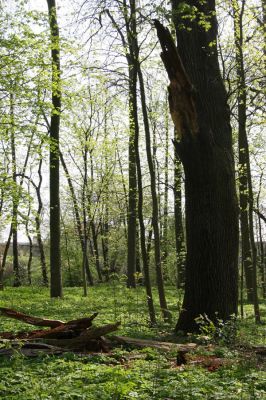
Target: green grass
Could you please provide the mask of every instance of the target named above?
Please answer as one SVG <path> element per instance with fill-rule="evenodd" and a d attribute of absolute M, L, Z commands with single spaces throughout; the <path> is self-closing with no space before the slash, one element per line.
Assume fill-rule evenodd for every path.
<path fill-rule="evenodd" d="M 228 358 L 228 364 L 211 373 L 203 367 L 188 365 L 181 368 L 175 368 L 173 354 L 166 355 L 152 349 L 145 349 L 141 351 L 116 349 L 111 356 L 102 354 L 81 356 L 70 353 L 60 356 L 46 356 L 30 359 L 23 357 L 19 352 L 10 358 L 0 357 L 0 399 L 14 400 L 63 399 L 113 400 L 138 399 L 184 400 L 189 399 L 266 399 L 266 377 L 265 364 L 249 352 L 243 355 L 239 350 L 220 344 L 208 352 Z M 89 294 L 87 298 L 82 297 L 82 288 L 68 288 L 64 290 L 64 300 L 49 299 L 49 291 L 44 288 L 7 288 L 1 293 L 0 306 L 14 308 L 33 315 L 68 320 L 99 312 L 95 323 L 99 324 L 121 320 L 121 328 L 118 334 L 136 337 L 169 340 L 175 325 L 164 324 L 160 318 L 157 328 L 149 328 L 146 310 L 144 289 L 140 287 L 135 290 L 126 289 L 120 282 L 115 281 L 109 285 L 101 285 L 89 289 Z M 256 326 L 253 321 L 251 305 L 245 305 L 246 318 L 238 323 L 237 344 L 266 344 L 265 326 Z M 0 331 L 12 331 L 29 330 L 33 327 L 1 316 L 0 321 Z M 168 304 L 176 320 L 180 306 L 180 299 L 175 288 L 167 288 Z M 262 307 L 262 316 L 266 319 L 266 306 Z M 159 316 L 158 298 L 156 298 L 156 305 Z M 197 350 L 199 355 L 204 350 Z M 178 341 L 185 338 L 174 338 Z"/>

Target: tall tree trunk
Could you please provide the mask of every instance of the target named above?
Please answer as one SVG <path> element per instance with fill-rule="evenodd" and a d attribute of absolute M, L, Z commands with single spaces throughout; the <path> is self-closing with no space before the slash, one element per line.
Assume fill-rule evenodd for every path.
<path fill-rule="evenodd" d="M 184 287 L 185 275 L 185 252 L 184 235 L 182 213 L 182 186 L 181 188 L 182 180 L 182 168 L 180 159 L 175 148 L 174 155 L 174 208 L 175 230 L 176 258 L 177 274 L 177 288 L 180 289 Z M 176 131 L 175 133 L 175 139 L 176 137 Z"/>
<path fill-rule="evenodd" d="M 43 160 L 41 152 L 40 155 L 38 171 L 38 175 L 39 179 L 38 185 L 35 186 L 38 202 L 38 207 L 37 212 L 35 218 L 36 233 L 38 246 L 40 255 L 40 259 L 42 275 L 42 279 L 43 285 L 48 287 L 48 278 L 46 260 L 43 241 L 42 239 L 41 230 L 41 222 L 43 206 L 41 195 L 42 177 L 42 164 Z M 40 146 L 40 153 L 41 151 L 41 144 Z"/>
<path fill-rule="evenodd" d="M 0 276 L 1 280 L 0 283 L 3 288 L 3 279 L 4 273 L 8 251 L 9 249 L 12 236 L 12 224 L 11 224 L 8 237 L 4 250 L 2 258 L 1 267 L 1 271 Z"/>
<path fill-rule="evenodd" d="M 51 282 L 50 293 L 51 297 L 62 297 L 63 293 L 62 286 L 61 257 L 60 246 L 60 195 L 59 191 L 60 187 L 60 174 L 59 151 L 59 137 L 60 125 L 61 103 L 60 52 L 59 29 L 57 19 L 56 4 L 56 0 L 47 0 L 49 18 L 51 42 L 52 77 L 52 104 L 53 108 L 51 113 L 50 132 L 50 138 L 51 142 L 50 147 L 50 161 L 49 165 L 50 179 L 49 185 L 50 189 L 50 266 Z"/>
<path fill-rule="evenodd" d="M 202 2 L 194 0 L 187 1 L 189 6 L 198 8 L 196 19 L 184 19 L 183 8 L 179 8 L 181 0 L 172 0 L 173 10 L 178 42 L 178 51 L 169 32 L 156 20 L 156 27 L 162 50 L 162 58 L 170 80 L 169 93 L 169 102 L 171 114 L 180 140 L 175 142 L 175 146 L 184 168 L 185 178 L 187 258 L 186 260 L 185 291 L 182 309 L 175 329 L 190 332 L 199 330 L 195 318 L 204 313 L 215 322 L 219 317 L 226 321 L 233 314 L 237 314 L 238 290 L 238 211 L 236 192 L 229 109 L 226 103 L 226 92 L 220 74 L 216 44 L 217 25 L 214 0 Z M 207 31 L 199 22 L 199 15 L 204 15 L 210 23 L 210 27 Z M 180 22 L 185 29 L 178 28 Z"/>
<path fill-rule="evenodd" d="M 109 281 L 110 270 L 109 253 L 108 234 L 109 236 L 109 226 L 107 222 L 107 224 L 103 221 L 102 220 L 100 225 L 101 235 L 102 250 L 103 258 L 103 264 L 104 268 L 103 269 L 106 281 Z M 106 230 L 107 228 L 107 232 Z"/>
<path fill-rule="evenodd" d="M 152 154 L 150 129 L 147 109 L 146 102 L 144 82 L 140 64 L 138 59 L 138 73 L 140 89 L 141 98 L 142 110 L 144 125 L 146 144 L 146 148 L 148 164 L 150 175 L 150 183 L 152 199 L 152 221 L 154 236 L 154 249 L 155 255 L 156 277 L 159 297 L 160 305 L 163 317 L 167 321 L 171 320 L 171 315 L 168 309 L 165 295 L 162 269 L 161 260 L 160 237 L 159 224 L 159 216 L 158 201 L 156 189 L 156 180 L 155 171 Z M 136 41 L 136 48 L 138 46 Z"/>
<path fill-rule="evenodd" d="M 93 252 L 95 260 L 96 269 L 98 276 L 99 283 L 100 282 L 102 282 L 102 275 L 101 270 L 99 253 L 98 242 L 98 234 L 95 226 L 95 222 L 91 219 L 90 224 L 92 234 L 93 244 Z"/>
<path fill-rule="evenodd" d="M 169 172 L 168 168 L 169 158 L 169 123 L 168 108 L 167 104 L 165 112 L 165 147 L 164 170 L 164 192 L 163 209 L 163 213 L 162 236 L 162 263 L 164 274 L 167 278 L 168 244 L 168 212 L 169 182 Z"/>
<path fill-rule="evenodd" d="M 139 225 L 140 241 L 142 258 L 144 279 L 145 286 L 146 292 L 146 297 L 149 314 L 150 321 L 153 326 L 156 322 L 156 318 L 153 300 L 152 290 L 150 276 L 149 261 L 149 257 L 147 252 L 146 243 L 146 239 L 145 226 L 143 212 L 143 190 L 142 181 L 141 164 L 139 150 L 139 131 L 137 103 L 135 103 L 135 109 L 134 107 L 135 117 L 136 122 L 137 120 L 136 131 L 136 139 L 135 143 L 136 161 L 137 170 L 138 190 L 138 215 Z"/>
<path fill-rule="evenodd" d="M 14 186 L 13 189 L 12 212 L 12 237 L 13 261 L 14 283 L 14 287 L 18 287 L 21 286 L 20 270 L 18 252 L 18 231 L 17 233 L 18 225 L 18 213 L 19 193 L 17 185 L 17 168 L 16 151 L 14 122 L 14 95 L 12 92 L 10 95 L 10 135 L 11 145 L 12 167 L 12 178 Z"/>
<path fill-rule="evenodd" d="M 128 152 L 129 162 L 129 173 L 128 196 L 128 221 L 127 244 L 127 286 L 135 288 L 136 286 L 135 278 L 136 266 L 136 218 L 137 196 L 137 187 L 136 164 L 135 142 L 136 140 L 136 123 L 134 110 L 136 107 L 137 85 L 137 76 L 133 61 L 132 57 L 128 57 L 129 69 L 129 121 L 130 126 L 129 131 L 129 148 Z"/>
<path fill-rule="evenodd" d="M 137 213 L 137 182 L 136 159 L 135 149 L 136 135 L 136 124 L 139 122 L 135 120 L 134 106 L 136 106 L 137 90 L 137 71 L 136 56 L 134 46 L 136 27 L 136 0 L 129 0 L 129 8 L 126 0 L 120 1 L 116 0 L 122 12 L 125 23 L 126 33 L 126 37 L 123 33 L 113 16 L 107 8 L 105 11 L 120 37 L 125 51 L 128 67 L 128 79 L 129 109 L 129 133 L 128 156 L 128 199 L 127 222 L 128 226 L 127 235 L 127 286 L 134 288 L 136 287 L 135 277 L 136 267 L 136 233 L 137 223 L 136 219 Z"/>
<path fill-rule="evenodd" d="M 248 299 L 253 301 L 256 322 L 260 322 L 260 317 L 257 290 L 257 253 L 254 236 L 253 217 L 253 198 L 252 181 L 250 167 L 249 147 L 246 130 L 247 108 L 247 89 L 244 65 L 243 44 L 243 16 L 245 8 L 245 0 L 242 0 L 240 8 L 238 0 L 231 0 L 234 20 L 234 35 L 236 54 L 237 90 L 238 112 L 239 153 L 239 175 L 240 189 L 239 187 L 241 226 L 241 235 L 242 253 L 244 268 L 246 271 L 246 282 L 248 293 Z"/>
<path fill-rule="evenodd" d="M 249 302 L 253 302 L 253 290 L 252 263 L 252 257 L 249 231 L 248 196 L 248 188 L 247 165 L 249 161 L 248 148 L 246 129 L 246 90 L 244 64 L 242 47 L 243 43 L 242 16 L 243 17 L 244 8 L 240 11 L 237 0 L 231 0 L 234 18 L 234 35 L 236 54 L 237 80 L 238 90 L 238 137 L 239 159 L 239 164 L 238 168 L 239 174 L 239 204 L 240 208 L 241 246 L 241 257 L 243 261 L 243 266 L 245 274 L 247 294 L 247 298 Z"/>
<path fill-rule="evenodd" d="M 84 237 L 83 244 L 83 260 L 82 264 L 83 266 L 82 270 L 83 288 L 83 292 L 84 296 L 87 296 L 87 276 L 90 280 L 90 271 L 88 257 L 88 228 L 87 224 L 88 220 L 87 213 L 87 200 L 88 178 L 88 168 L 87 164 L 88 160 L 87 161 L 88 156 L 87 137 L 85 137 L 83 154 L 84 172 L 82 192 L 82 202 L 83 224 L 83 233 Z M 89 274 L 86 273 L 89 272 Z"/>
<path fill-rule="evenodd" d="M 68 170 L 67 165 L 65 161 L 62 153 L 60 151 L 60 161 L 64 170 L 67 181 L 72 199 L 77 230 L 82 252 L 83 258 L 82 267 L 81 269 L 83 274 L 83 269 L 84 267 L 86 271 L 86 267 L 89 263 L 88 262 L 88 258 L 84 266 L 84 237 L 82 229 L 82 223 L 79 209 L 77 197 L 74 188 L 71 177 Z M 88 276 L 90 274 L 90 270 L 89 272 Z"/>
<path fill-rule="evenodd" d="M 65 247 L 67 259 L 68 272 L 69 276 L 69 285 L 70 287 L 74 286 L 74 282 L 73 280 L 71 268 L 71 264 L 69 252 L 69 243 L 67 230 L 66 225 L 65 225 L 63 216 L 61 216 L 61 221 L 63 229 L 65 242 Z"/>
<path fill-rule="evenodd" d="M 31 279 L 32 273 L 31 268 L 32 264 L 33 250 L 33 243 L 32 238 L 30 233 L 29 224 L 30 217 L 31 211 L 31 205 L 30 192 L 30 188 L 29 186 L 30 182 L 28 182 L 28 199 L 29 197 L 28 208 L 27 217 L 25 225 L 26 234 L 28 239 L 29 245 L 29 255 L 27 265 L 27 274 L 28 284 L 31 285 L 32 283 L 32 277 Z"/>
<path fill-rule="evenodd" d="M 262 293 L 264 300 L 266 297 L 266 274 L 265 251 L 263 237 L 261 221 L 261 218 L 258 216 L 259 246 L 260 267 L 260 268 L 262 287 Z M 263 173 L 261 173 L 260 180 L 259 190 L 257 196 L 257 208 L 259 211 L 261 189 L 262 183 Z"/>

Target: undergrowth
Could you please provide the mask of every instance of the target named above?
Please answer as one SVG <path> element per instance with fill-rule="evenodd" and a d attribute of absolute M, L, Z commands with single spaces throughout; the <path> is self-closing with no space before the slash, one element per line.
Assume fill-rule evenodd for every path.
<path fill-rule="evenodd" d="M 18 350 L 11 358 L 0 357 L 0 399 L 47 400 L 71 399 L 102 400 L 147 399 L 151 400 L 228 399 L 266 399 L 266 370 L 263 358 L 258 359 L 249 347 L 255 344 L 266 345 L 265 326 L 254 325 L 251 305 L 245 305 L 245 319 L 233 321 L 231 326 L 221 322 L 220 331 L 215 333 L 213 328 L 203 324 L 206 328 L 200 336 L 177 337 L 173 335 L 174 325 L 164 324 L 160 318 L 157 326 L 153 328 L 149 326 L 146 309 L 144 288 L 139 287 L 135 290 L 126 289 L 121 282 L 115 281 L 110 284 L 90 288 L 88 298 L 83 298 L 81 288 L 68 288 L 64 290 L 64 300 L 49 299 L 49 291 L 44 288 L 7 288 L 1 293 L 0 306 L 12 308 L 34 315 L 65 320 L 87 316 L 97 311 L 99 315 L 95 323 L 99 324 L 117 321 L 121 321 L 121 328 L 119 334 L 134 337 L 181 342 L 188 341 L 208 342 L 208 346 L 199 346 L 192 355 L 196 360 L 207 356 L 218 357 L 227 360 L 222 366 L 214 370 L 209 370 L 198 363 L 176 366 L 176 354 L 162 352 L 148 348 L 139 351 L 131 349 L 118 348 L 110 354 L 96 354 L 79 355 L 68 353 L 61 356 L 44 356 L 28 359 L 22 356 Z M 31 330 L 32 326 L 0 316 L 0 331 L 10 331 Z M 180 306 L 175 288 L 167 288 L 167 299 L 175 320 Z M 262 307 L 262 317 L 266 318 L 266 306 Z M 157 314 L 159 315 L 158 299 L 156 299 Z"/>

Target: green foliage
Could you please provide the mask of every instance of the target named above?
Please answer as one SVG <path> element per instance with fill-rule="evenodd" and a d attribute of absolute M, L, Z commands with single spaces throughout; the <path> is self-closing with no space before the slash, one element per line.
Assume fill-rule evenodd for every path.
<path fill-rule="evenodd" d="M 243 358 L 234 350 L 229 350 L 224 344 L 207 351 L 199 348 L 194 356 L 215 354 L 216 357 L 225 357 L 229 363 L 213 372 L 196 365 L 186 365 L 176 369 L 173 360 L 174 354 L 166 354 L 150 348 L 130 351 L 118 348 L 111 354 L 89 354 L 84 356 L 68 353 L 63 356 L 42 356 L 32 359 L 24 358 L 18 351 L 10 358 L 0 357 L 0 397 L 9 400 L 21 399 L 30 400 L 49 399 L 120 400 L 132 399 L 151 400 L 182 399 L 186 400 L 211 399 L 237 400 L 264 399 L 266 394 L 266 375 L 262 365 L 253 357 Z M 144 290 L 140 285 L 136 290 L 128 289 L 115 273 L 109 285 L 102 285 L 90 289 L 88 298 L 82 297 L 82 290 L 78 288 L 66 288 L 64 300 L 50 299 L 46 288 L 7 288 L 1 295 L 0 306 L 12 307 L 31 314 L 66 320 L 87 315 L 95 311 L 100 311 L 96 323 L 101 324 L 121 318 L 122 325 L 119 334 L 163 340 L 172 332 L 173 326 L 166 325 L 161 321 L 157 328 L 150 329 L 145 320 L 146 311 Z M 245 335 L 245 340 L 254 343 L 257 339 L 262 345 L 265 326 L 255 326 L 249 317 L 243 322 L 237 321 L 238 337 Z M 11 319 L 0 317 L 0 331 L 29 330 L 33 327 Z M 176 289 L 166 288 L 172 313 L 177 313 L 176 300 Z M 223 332 L 231 332 L 230 324 L 218 327 Z M 158 301 L 156 297 L 157 313 L 159 310 Z M 213 332 L 213 326 L 209 323 L 211 332 Z M 208 325 L 204 319 L 206 330 Z"/>
<path fill-rule="evenodd" d="M 204 314 L 199 316 L 196 321 L 199 326 L 200 330 L 200 334 L 199 338 L 203 336 L 206 340 L 212 342 L 221 344 L 232 345 L 236 343 L 238 326 L 238 320 L 236 316 L 232 315 L 231 319 L 227 321 L 222 321 L 224 320 L 217 318 L 216 322 L 208 318 L 208 316 Z"/>

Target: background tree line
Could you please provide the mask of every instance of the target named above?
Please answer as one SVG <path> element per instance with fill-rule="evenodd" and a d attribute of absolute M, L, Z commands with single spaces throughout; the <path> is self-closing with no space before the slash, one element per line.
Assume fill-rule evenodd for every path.
<path fill-rule="evenodd" d="M 1 97 L 1 158 L 0 209 L 3 243 L 0 277 L 2 285 L 42 284 L 51 286 L 51 297 L 61 297 L 63 285 L 82 285 L 85 293 L 88 286 L 126 274 L 128 287 L 145 284 L 150 321 L 155 324 L 156 319 L 151 288 L 157 286 L 163 318 L 170 320 L 164 284 L 176 285 L 179 289 L 184 287 L 186 250 L 194 256 L 186 261 L 199 266 L 198 254 L 203 255 L 203 270 L 198 269 L 199 279 L 203 278 L 205 265 L 211 264 L 210 257 L 219 258 L 223 251 L 222 247 L 211 253 L 211 241 L 203 249 L 201 239 L 204 230 L 214 233 L 224 220 L 216 219 L 227 200 L 217 197 L 213 220 L 209 221 L 210 207 L 206 195 L 213 182 L 211 162 L 205 164 L 207 152 L 199 144 L 185 143 L 179 132 L 195 129 L 174 125 L 169 113 L 166 75 L 160 57 L 160 50 L 153 19 L 158 19 L 169 27 L 178 47 L 185 68 L 195 87 L 198 78 L 187 60 L 187 53 L 200 48 L 214 61 L 205 77 L 210 91 L 215 92 L 210 71 L 218 56 L 221 73 L 227 92 L 217 96 L 217 105 L 226 100 L 229 106 L 236 174 L 235 183 L 239 200 L 240 256 L 238 266 L 239 296 L 242 304 L 245 297 L 253 303 L 256 320 L 260 321 L 258 296 L 266 297 L 265 234 L 265 142 L 263 117 L 265 109 L 265 5 L 257 1 L 218 1 L 216 7 L 218 22 L 217 53 L 213 2 L 173 1 L 171 7 L 160 1 L 142 3 L 132 0 L 96 0 L 76 5 L 70 19 L 71 6 L 57 12 L 55 1 L 47 1 L 48 11 L 33 11 L 27 3 L 15 2 L 12 10 L 5 1 L 1 5 L 1 38 L 2 56 L 0 61 Z M 225 120 L 223 112 L 215 110 L 198 121 L 201 130 L 211 131 Z M 28 240 L 29 250 L 27 257 L 20 257 L 18 250 L 18 232 L 23 232 L 23 240 Z M 189 175 L 198 182 L 198 192 L 188 186 Z M 39 252 L 39 260 L 31 256 L 35 237 Z M 200 116 L 202 101 L 195 96 L 196 111 Z M 217 193 L 225 182 L 218 172 Z M 185 216 L 184 203 L 191 208 L 190 220 Z M 201 42 L 189 35 L 190 30 L 197 32 Z M 236 239 L 232 250 L 236 255 L 238 244 Z M 206 186 L 207 174 L 211 185 Z M 204 217 L 201 213 L 208 203 Z M 220 145 L 225 145 L 220 135 Z M 203 188 L 205 198 L 200 198 Z M 208 118 L 211 126 L 205 126 Z"/>

